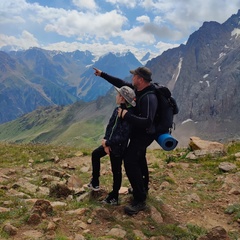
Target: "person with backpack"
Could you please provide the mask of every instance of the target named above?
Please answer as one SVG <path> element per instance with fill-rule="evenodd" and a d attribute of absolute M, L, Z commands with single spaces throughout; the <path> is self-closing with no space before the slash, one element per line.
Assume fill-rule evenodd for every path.
<path fill-rule="evenodd" d="M 132 129 L 130 137 L 130 141 L 124 157 L 124 164 L 125 170 L 133 191 L 133 201 L 128 205 L 124 207 L 125 213 L 129 215 L 137 214 L 138 212 L 146 209 L 146 202 L 148 187 L 144 181 L 143 177 L 148 172 L 148 168 L 146 158 L 146 148 L 155 140 L 156 134 L 154 120 L 158 104 L 157 98 L 154 92 L 154 87 L 151 83 L 152 79 L 151 76 L 152 74 L 149 68 L 143 67 L 138 67 L 137 69 L 129 71 L 132 75 L 132 84 L 123 80 L 109 75 L 96 68 L 92 68 L 95 70 L 95 75 L 103 78 L 115 86 L 119 88 L 123 86 L 129 86 L 135 90 L 136 98 L 136 106 L 134 110 L 134 114 L 125 109 L 121 108 L 118 109 L 118 116 L 123 119 L 132 124 Z"/>
<path fill-rule="evenodd" d="M 130 112 L 133 112 L 133 108 L 136 106 L 135 97 L 135 93 L 133 89 L 127 86 L 123 86 L 120 88 L 114 88 L 117 90 L 116 101 L 118 107 L 115 108 L 110 119 L 106 129 L 104 138 L 102 140 L 102 144 L 92 152 L 92 159 L 91 157 L 92 165 L 92 178 L 88 186 L 91 190 L 96 191 L 100 190 L 99 184 L 100 170 L 100 159 L 108 154 L 110 157 L 111 166 L 113 177 L 113 184 L 112 191 L 108 195 L 103 201 L 103 203 L 114 205 L 118 205 L 119 201 L 119 190 L 121 186 L 122 180 L 122 164 L 123 158 L 129 139 L 131 128 L 131 124 L 118 116 L 118 108 L 125 109 Z"/>

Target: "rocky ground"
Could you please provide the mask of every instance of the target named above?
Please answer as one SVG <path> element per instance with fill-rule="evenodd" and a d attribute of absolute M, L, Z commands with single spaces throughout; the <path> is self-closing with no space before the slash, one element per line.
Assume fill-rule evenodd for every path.
<path fill-rule="evenodd" d="M 27 166 L 4 167 L 0 169 L 0 190 L 1 196 L 0 200 L 1 232 L 0 239 L 14 239 L 18 240 L 35 239 L 77 240 L 92 239 L 149 239 L 153 240 L 184 239 L 224 239 L 240 239 L 240 216 L 235 216 L 233 211 L 225 211 L 232 206 L 240 206 L 240 174 L 239 169 L 240 153 L 234 153 L 234 164 L 223 157 L 212 157 L 199 161 L 201 153 L 197 151 L 187 154 L 186 150 L 173 152 L 169 155 L 161 156 L 158 150 L 152 150 L 147 155 L 150 173 L 150 189 L 147 203 L 149 207 L 145 211 L 133 216 L 124 215 L 123 207 L 131 200 L 131 195 L 127 193 L 128 181 L 124 172 L 123 185 L 120 191 L 121 202 L 119 206 L 106 206 L 100 202 L 111 188 L 111 171 L 107 157 L 102 162 L 101 191 L 94 193 L 85 188 L 90 179 L 91 167 L 90 156 L 84 156 L 78 153 L 74 157 L 63 159 L 56 157 L 50 161 L 35 162 L 30 158 Z M 208 154 L 212 154 L 212 150 L 208 150 Z"/>

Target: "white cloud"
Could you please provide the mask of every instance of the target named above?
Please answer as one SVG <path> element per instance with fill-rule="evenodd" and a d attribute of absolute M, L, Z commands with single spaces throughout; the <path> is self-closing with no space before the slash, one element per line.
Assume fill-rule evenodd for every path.
<path fill-rule="evenodd" d="M 72 0 L 74 4 L 75 5 L 81 9 L 87 9 L 92 11 L 96 9 L 97 9 L 97 5 L 94 0 Z"/>
<path fill-rule="evenodd" d="M 65 14 L 46 25 L 45 30 L 48 32 L 55 32 L 63 36 L 70 37 L 74 36 L 80 39 L 91 38 L 97 38 L 109 39 L 110 37 L 114 37 L 119 35 L 123 26 L 127 20 L 125 17 L 119 14 L 114 10 L 103 14 L 99 13 L 95 14 L 91 13 L 87 13 L 85 14 L 81 12 L 73 11 L 69 12 L 65 12 Z"/>
<path fill-rule="evenodd" d="M 14 16 L 11 18 L 6 18 L 5 16 L 1 15 L 0 18 L 0 25 L 9 24 L 9 23 L 11 24 L 20 23 L 18 24 L 24 23 L 27 21 L 23 20 L 25 19 L 19 16 Z"/>
<path fill-rule="evenodd" d="M 135 19 L 139 22 L 144 23 L 149 23 L 150 22 L 150 18 L 148 16 L 145 15 L 137 17 L 137 19 Z"/>
<path fill-rule="evenodd" d="M 164 25 L 160 25 L 160 26 L 156 24 L 152 23 L 148 23 L 143 26 L 143 32 L 144 30 L 145 34 L 149 34 L 153 35 L 158 38 L 163 40 L 163 39 L 167 41 L 167 39 L 175 40 L 176 41 L 182 38 L 183 36 L 182 32 L 177 30 L 172 29 Z"/>
<path fill-rule="evenodd" d="M 210 0 L 206 1 L 194 0 L 114 0 L 71 0 L 71 4 L 66 8 L 61 3 L 67 4 L 65 1 L 59 1 L 35 0 L 37 3 L 30 3 L 25 0 L 9 0 L 7 1 L 0 1 L 0 22 L 1 46 L 5 46 L 13 43 L 21 48 L 40 45 L 44 48 L 50 48 L 58 50 L 64 50 L 66 45 L 70 49 L 76 50 L 79 47 L 88 47 L 94 52 L 107 51 L 115 49 L 119 50 L 130 48 L 134 51 L 137 49 L 142 53 L 150 51 L 159 52 L 180 44 L 186 42 L 187 38 L 202 25 L 204 21 L 216 21 L 220 23 L 225 21 L 240 8 L 240 0 L 234 0 L 229 1 L 223 0 Z M 51 7 L 46 5 L 51 2 Z"/>
<path fill-rule="evenodd" d="M 135 0 L 107 0 L 105 1 L 114 5 L 120 5 L 125 6 L 130 8 L 134 8 L 136 5 L 137 1 Z"/>
<path fill-rule="evenodd" d="M 3 46 L 12 45 L 17 50 L 20 48 L 17 46 L 21 46 L 22 49 L 27 49 L 31 47 L 38 47 L 40 46 L 37 39 L 30 33 L 26 31 L 23 31 L 21 35 L 19 37 L 9 36 L 1 34 L 0 35 L 0 47 L 5 47 Z"/>
<path fill-rule="evenodd" d="M 138 43 L 150 44 L 154 44 L 155 40 L 154 35 L 150 34 L 147 33 L 143 31 L 142 27 L 136 27 L 129 30 L 127 30 L 122 33 L 122 37 L 126 42 L 128 44 L 133 44 L 131 45 Z"/>
<path fill-rule="evenodd" d="M 141 6 L 145 8 L 147 10 L 151 8 L 152 8 L 153 4 L 154 5 L 152 0 L 142 0 L 144 1 L 140 1 Z"/>
<path fill-rule="evenodd" d="M 165 51 L 169 49 L 175 48 L 179 46 L 179 44 L 173 44 L 162 42 L 158 42 L 155 46 L 158 50 L 159 48 L 159 55 Z"/>
<path fill-rule="evenodd" d="M 2 13 L 18 14 L 24 10 L 28 8 L 29 4 L 24 0 L 15 0 L 17 1 L 11 0 L 7 0 L 9 1 L 0 1 L 0 11 L 2 16 Z"/>
<path fill-rule="evenodd" d="M 222 23 L 227 20 L 228 17 L 237 12 L 240 7 L 240 0 L 233 0 L 229 1 L 223 0 L 210 0 L 206 1 L 198 0 L 193 1 L 191 0 L 167 0 L 169 1 L 161 0 L 154 1 L 150 0 L 145 0 L 140 4 L 148 11 L 153 11 L 161 20 L 161 24 L 169 28 L 169 30 L 174 29 L 183 34 L 179 35 L 179 40 L 184 36 L 190 35 L 194 29 L 198 29 L 204 21 L 216 21 Z"/>
<path fill-rule="evenodd" d="M 164 23 L 164 21 L 162 17 L 160 16 L 156 16 L 153 21 L 154 23 L 160 25 L 162 23 Z"/>

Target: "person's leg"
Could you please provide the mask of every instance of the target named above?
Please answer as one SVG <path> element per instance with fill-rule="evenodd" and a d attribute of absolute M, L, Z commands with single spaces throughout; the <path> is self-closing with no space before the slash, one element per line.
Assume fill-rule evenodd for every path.
<path fill-rule="evenodd" d="M 144 190 L 143 175 L 142 177 L 141 160 L 142 156 L 144 153 L 144 146 L 140 146 L 140 143 L 137 138 L 133 140 L 131 140 L 129 146 L 128 146 L 126 154 L 124 158 L 124 165 L 127 177 L 128 177 L 130 183 L 133 190 L 133 196 L 135 201 L 141 202 L 146 200 L 146 195 Z"/>
<path fill-rule="evenodd" d="M 147 162 L 146 155 L 146 150 L 145 153 L 142 159 L 141 160 L 141 170 L 144 184 L 144 188 L 146 192 L 147 193 L 148 193 L 149 187 L 149 174 Z M 131 188 L 129 188 L 128 191 L 129 194 L 133 194 L 133 189 Z"/>
<path fill-rule="evenodd" d="M 112 190 L 108 195 L 103 201 L 103 203 L 105 203 L 113 205 L 118 205 L 119 203 L 119 190 L 121 186 L 122 180 L 122 157 L 120 156 L 115 156 L 111 154 L 110 157 L 111 166 L 113 177 L 113 181 Z"/>
<path fill-rule="evenodd" d="M 118 199 L 119 191 L 119 190 L 121 186 L 122 180 L 122 158 L 123 157 L 119 156 L 110 155 L 111 167 L 113 175 L 113 184 L 112 193 L 111 193 L 114 198 Z"/>
<path fill-rule="evenodd" d="M 148 139 L 147 137 L 143 139 L 131 139 L 130 143 L 127 149 L 126 155 L 124 158 L 124 165 L 126 172 L 127 175 L 132 187 L 133 191 L 133 197 L 134 199 L 132 203 L 124 208 L 125 213 L 130 214 L 128 215 L 136 214 L 140 211 L 144 210 L 146 207 L 146 202 L 145 204 L 147 194 L 145 189 L 143 175 L 143 170 L 147 177 L 148 177 L 148 167 L 146 161 L 146 148 L 150 145 L 153 140 L 153 138 L 149 137 Z"/>
<path fill-rule="evenodd" d="M 149 188 L 149 174 L 147 162 L 146 155 L 146 150 L 145 148 L 145 152 L 142 156 L 141 161 L 141 168 L 143 179 L 145 191 L 148 192 Z"/>
<path fill-rule="evenodd" d="M 95 149 L 92 153 L 92 159 L 91 157 L 92 165 L 92 179 L 90 184 L 88 185 L 93 188 L 93 189 L 97 187 L 99 188 L 99 184 L 100 168 L 100 159 L 107 154 L 106 153 L 103 148 L 104 147 L 100 146 L 99 147 Z"/>

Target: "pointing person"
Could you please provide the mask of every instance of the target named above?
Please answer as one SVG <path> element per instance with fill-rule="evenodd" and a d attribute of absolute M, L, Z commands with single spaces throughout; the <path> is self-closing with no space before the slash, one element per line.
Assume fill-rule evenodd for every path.
<path fill-rule="evenodd" d="M 119 88 L 123 86 L 128 86 L 135 90 L 136 98 L 136 106 L 134 110 L 134 114 L 125 109 L 119 108 L 118 111 L 118 116 L 123 119 L 132 124 L 132 129 L 130 137 L 130 141 L 124 157 L 124 164 L 125 170 L 133 191 L 133 201 L 124 208 L 125 213 L 131 215 L 135 214 L 146 209 L 146 200 L 148 188 L 148 168 L 146 158 L 146 153 L 147 147 L 155 140 L 155 133 L 154 118 L 156 113 L 158 101 L 156 96 L 154 93 L 154 88 L 151 84 L 152 79 L 151 76 L 152 74 L 149 68 L 143 67 L 138 67 L 137 69 L 129 71 L 132 75 L 132 84 L 116 77 L 111 76 L 104 72 L 96 68 L 92 68 L 95 70 L 94 74 L 103 78 L 113 85 Z M 143 176 L 147 177 L 147 181 L 144 181 Z"/>

